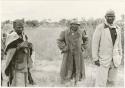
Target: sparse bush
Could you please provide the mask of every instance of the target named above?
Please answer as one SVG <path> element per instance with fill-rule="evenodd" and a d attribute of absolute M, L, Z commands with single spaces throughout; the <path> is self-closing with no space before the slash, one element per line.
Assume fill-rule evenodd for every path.
<path fill-rule="evenodd" d="M 86 51 L 86 56 L 92 57 L 92 49 L 91 51 L 92 37 L 94 32 L 97 25 L 105 21 L 104 20 L 104 19 L 99 18 L 97 19 L 93 19 L 93 18 L 86 20 L 83 18 L 81 22 L 80 20 L 81 25 L 80 28 L 84 30 L 86 30 L 88 37 L 88 47 Z M 43 20 L 39 22 L 38 20 L 29 20 L 25 21 L 26 26 L 31 27 L 31 31 L 32 30 L 34 26 L 35 27 L 41 26 L 41 28 L 45 28 L 45 26 L 47 30 L 49 28 L 53 29 L 57 28 L 58 29 L 64 29 L 69 26 L 70 22 L 70 20 L 66 19 L 62 19 L 58 22 L 53 22 L 46 19 Z M 119 20 L 115 23 L 122 29 L 122 47 L 124 47 L 124 21 L 125 17 L 123 14 L 121 17 L 121 20 Z M 9 29 L 11 29 L 5 24 L 11 23 L 12 26 L 12 22 L 8 20 L 2 23 L 2 29 L 6 30 Z M 124 54 L 124 49 L 123 51 L 123 56 Z M 4 27 L 3 25 L 4 23 Z"/>
<path fill-rule="evenodd" d="M 39 22 L 36 20 L 32 20 L 30 21 L 29 19 L 27 22 L 26 20 L 26 25 L 30 27 L 38 27 L 39 26 Z"/>

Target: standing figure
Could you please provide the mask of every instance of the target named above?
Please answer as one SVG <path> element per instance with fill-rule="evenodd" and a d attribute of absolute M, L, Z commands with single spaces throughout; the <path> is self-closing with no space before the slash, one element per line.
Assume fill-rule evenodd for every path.
<path fill-rule="evenodd" d="M 87 43 L 87 39 L 86 32 L 79 29 L 80 24 L 77 21 L 73 20 L 72 22 L 71 20 L 70 26 L 71 27 L 66 30 L 62 31 L 58 40 L 57 39 L 58 46 L 61 51 L 61 52 L 63 55 L 63 59 L 61 67 L 61 73 L 60 71 L 61 80 L 62 82 L 66 82 L 67 80 L 69 81 L 74 78 L 75 80 L 75 84 L 78 80 L 79 81 L 83 78 L 84 80 L 85 76 L 85 69 L 84 62 L 83 53 L 86 47 Z"/>
<path fill-rule="evenodd" d="M 6 38 L 6 34 L 4 33 L 0 33 L 2 34 L 1 41 L 1 67 L 2 65 L 2 60 L 6 59 L 5 58 L 4 52 L 5 50 L 5 46 L 6 48 L 5 44 Z M 2 85 L 3 79 L 2 70 L 1 68 L 1 87 Z"/>
<path fill-rule="evenodd" d="M 14 31 L 13 31 L 9 34 L 8 35 L 6 41 L 6 47 L 5 51 L 6 57 L 6 64 L 5 73 L 7 77 L 8 75 L 9 80 L 7 84 L 9 85 L 7 86 L 11 86 L 15 87 L 18 86 L 22 87 L 27 86 L 27 83 L 29 70 L 32 66 L 32 61 L 31 57 L 32 51 L 32 43 L 29 43 L 28 41 L 28 37 L 25 35 L 23 31 L 24 31 L 24 24 L 23 20 L 15 20 L 13 23 L 13 25 Z"/>
<path fill-rule="evenodd" d="M 101 87 L 105 87 L 107 83 L 109 83 L 113 85 L 115 81 L 115 79 L 117 75 L 117 69 L 121 62 L 122 55 L 121 38 L 121 30 L 118 26 L 114 24 L 115 16 L 115 12 L 113 10 L 109 10 L 109 12 L 108 10 L 105 16 L 106 22 L 99 25 L 97 27 L 93 35 L 92 46 L 92 54 L 95 65 L 97 65 L 97 74 L 96 79 L 95 86 Z"/>

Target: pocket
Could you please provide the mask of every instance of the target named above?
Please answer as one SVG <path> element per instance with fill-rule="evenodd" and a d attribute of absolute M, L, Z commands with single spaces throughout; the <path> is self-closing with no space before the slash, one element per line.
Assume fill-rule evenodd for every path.
<path fill-rule="evenodd" d="M 122 56 L 118 55 L 114 55 L 113 58 L 114 65 L 117 67 L 120 66 L 121 62 Z"/>

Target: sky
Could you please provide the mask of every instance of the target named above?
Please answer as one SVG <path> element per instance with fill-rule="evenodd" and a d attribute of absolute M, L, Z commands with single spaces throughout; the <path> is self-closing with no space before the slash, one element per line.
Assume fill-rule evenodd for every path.
<path fill-rule="evenodd" d="M 103 18 L 107 10 L 112 9 L 116 12 L 116 19 L 120 19 L 121 18 L 121 14 L 125 14 L 125 9 L 124 2 L 125 4 L 124 0 L 50 0 L 52 1 L 48 0 L 29 0 L 3 0 L 1 4 L 1 15 L 2 21 L 7 20 L 13 20 L 23 18 L 27 20 L 33 20 L 35 19 L 40 21 L 44 19 L 52 19 L 53 21 L 57 21 L 63 18 L 69 19 L 76 18 L 80 19 L 83 18 L 87 19 L 92 18 L 96 19 L 97 18 Z"/>

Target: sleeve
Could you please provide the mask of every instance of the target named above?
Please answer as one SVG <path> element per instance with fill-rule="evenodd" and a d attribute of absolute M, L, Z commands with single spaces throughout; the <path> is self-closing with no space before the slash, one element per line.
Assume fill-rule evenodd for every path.
<path fill-rule="evenodd" d="M 33 44 L 29 42 L 28 46 L 30 50 L 30 55 L 31 57 L 33 50 L 34 52 Z"/>
<path fill-rule="evenodd" d="M 4 55 L 5 45 L 3 39 L 1 37 L 1 60 L 3 60 Z"/>
<path fill-rule="evenodd" d="M 83 44 L 86 45 L 88 44 L 88 37 L 85 30 L 82 32 L 82 36 Z"/>
<path fill-rule="evenodd" d="M 60 50 L 64 49 L 66 44 L 65 43 L 65 31 L 62 31 L 58 39 L 57 40 L 57 44 Z"/>
<path fill-rule="evenodd" d="M 28 46 L 30 50 L 30 55 L 32 55 L 32 53 L 34 50 L 33 44 L 30 42 L 29 43 L 28 36 L 26 34 L 25 37 L 26 41 L 28 41 Z"/>
<path fill-rule="evenodd" d="M 122 43 L 121 36 L 121 29 L 119 29 L 119 51 L 121 58 L 122 56 L 122 44 L 121 41 Z"/>
<path fill-rule="evenodd" d="M 25 38 L 28 42 L 28 37 L 29 36 L 25 35 Z"/>
<path fill-rule="evenodd" d="M 98 25 L 96 29 L 95 30 L 95 31 L 93 35 L 92 42 L 92 53 L 93 61 L 97 61 L 99 59 L 98 54 L 99 46 L 101 35 L 101 30 L 100 32 L 101 29 Z"/>
<path fill-rule="evenodd" d="M 18 44 L 21 42 L 20 39 L 18 39 L 16 40 L 11 43 L 6 47 L 5 53 L 5 55 L 7 51 L 12 48 L 17 48 Z"/>

